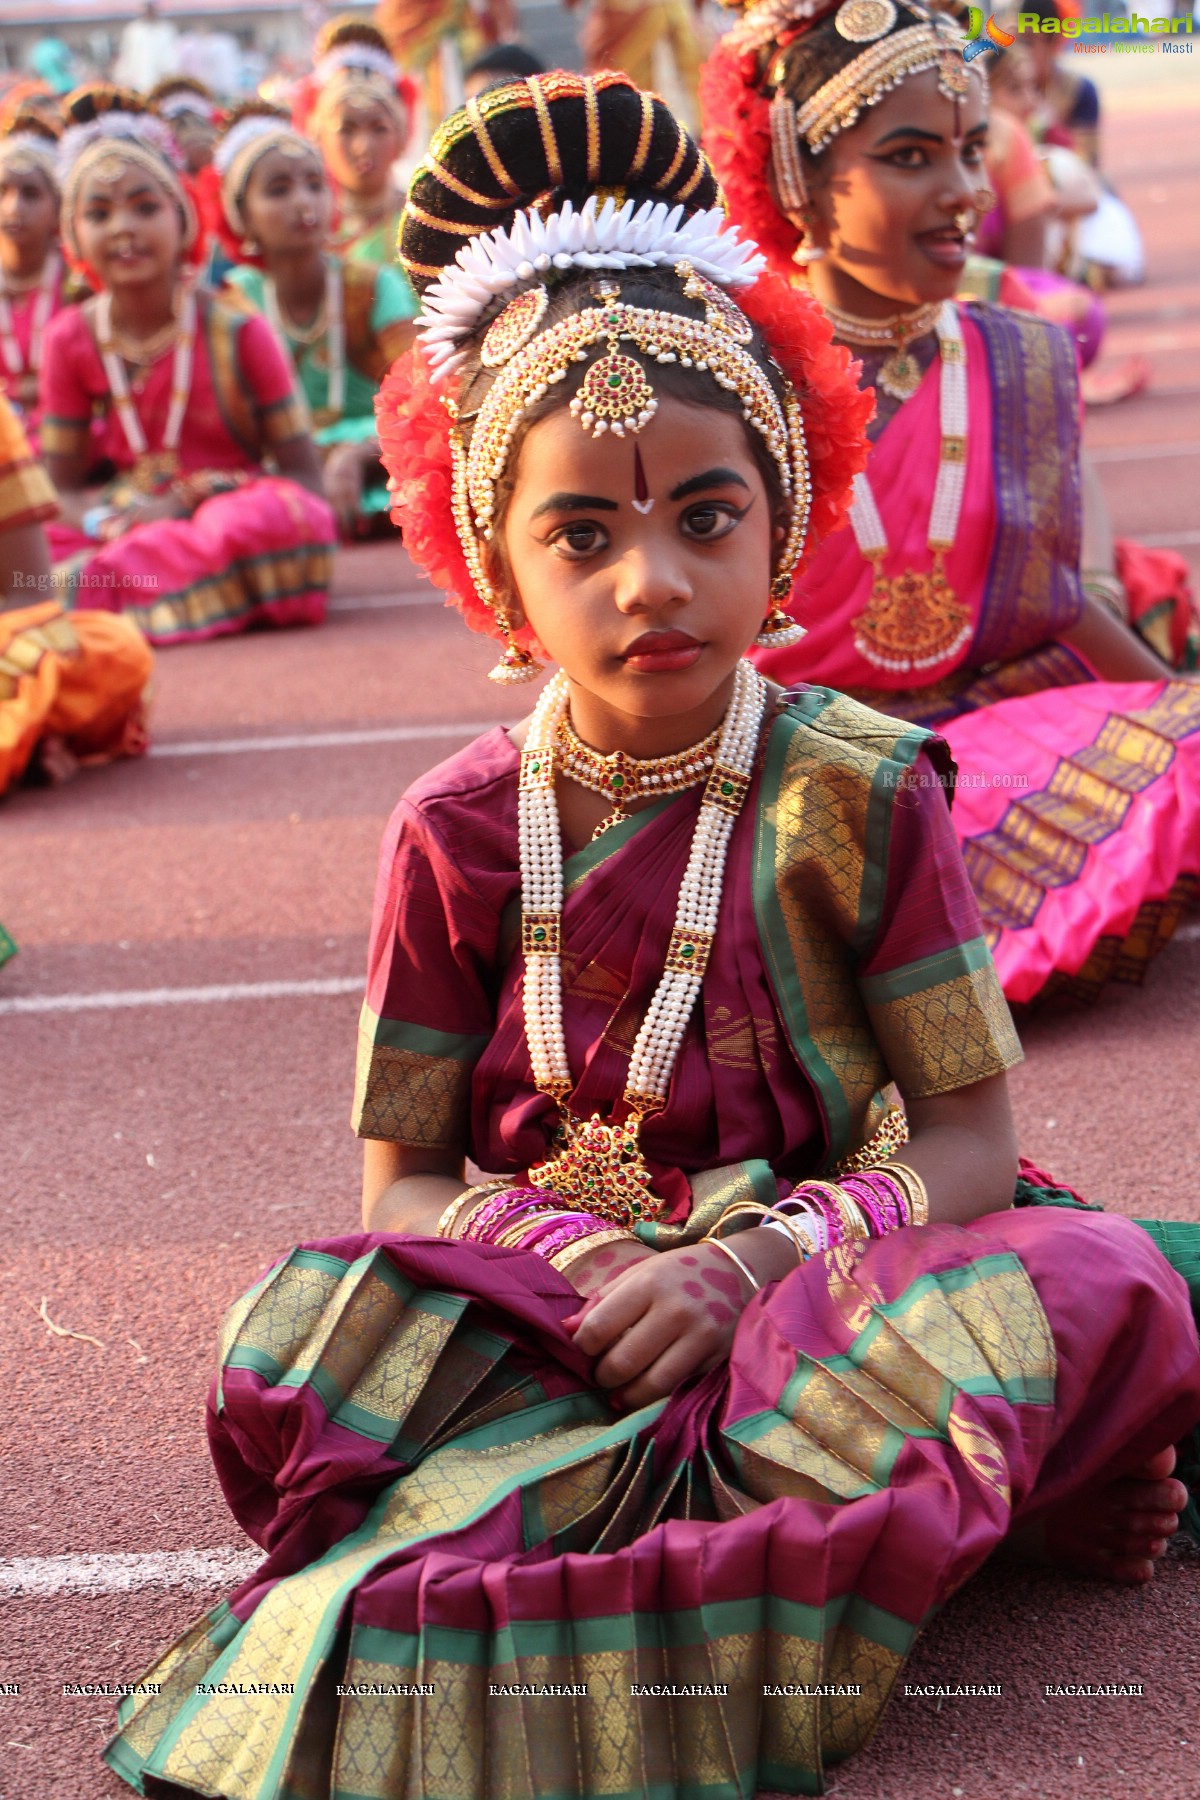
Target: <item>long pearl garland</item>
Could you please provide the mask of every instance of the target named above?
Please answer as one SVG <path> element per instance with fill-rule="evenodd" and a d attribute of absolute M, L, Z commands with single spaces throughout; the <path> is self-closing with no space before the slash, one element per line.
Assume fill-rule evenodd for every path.
<path fill-rule="evenodd" d="M 941 441 L 939 466 L 931 510 L 928 541 L 931 551 L 949 550 L 955 542 L 965 483 L 965 448 L 968 424 L 967 375 L 961 326 L 955 302 L 945 301 L 936 322 L 940 356 L 939 415 Z M 854 498 L 849 515 L 860 550 L 869 560 L 888 552 L 887 536 L 865 472 L 854 477 Z"/>
<path fill-rule="evenodd" d="M 161 462 L 164 471 L 174 464 L 190 393 L 197 310 L 195 291 L 189 287 L 185 289 L 175 345 L 170 402 L 159 453 L 150 458 L 146 435 L 132 398 L 123 363 L 113 346 L 111 293 L 103 290 L 97 303 L 96 330 L 101 358 L 114 406 L 129 447 L 137 463 L 153 464 L 156 472 Z"/>
<path fill-rule="evenodd" d="M 942 304 L 936 323 L 940 357 L 939 400 L 940 447 L 939 462 L 927 536 L 934 567 L 930 578 L 909 578 L 915 585 L 924 582 L 943 604 L 961 611 L 943 576 L 943 557 L 955 544 L 965 486 L 968 421 L 968 389 L 964 341 L 957 306 L 949 300 Z M 889 549 L 886 531 L 865 472 L 854 476 L 854 495 L 849 518 L 861 553 L 875 566 L 877 592 L 889 586 L 881 568 Z M 966 613 L 952 642 L 939 641 L 931 654 L 914 653 L 890 659 L 879 654 L 861 632 L 855 638 L 860 653 L 881 666 L 901 671 L 917 670 L 943 662 L 970 638 L 972 626 Z"/>
<path fill-rule="evenodd" d="M 665 967 L 634 1044 L 624 1100 L 638 1117 L 664 1106 L 676 1057 L 701 985 L 717 923 L 728 842 L 749 786 L 766 698 L 766 684 L 757 670 L 744 660 L 737 666 L 733 696 L 721 727 L 714 766 L 709 775 L 680 892 Z M 519 846 L 522 887 L 522 945 L 526 958 L 523 999 L 526 1031 L 536 1086 L 562 1104 L 573 1087 L 562 1023 L 561 969 L 563 877 L 560 827 L 554 789 L 556 739 L 570 703 L 567 677 L 560 671 L 537 702 L 522 755 L 519 796 Z"/>
<path fill-rule="evenodd" d="M 51 251 L 46 260 L 33 305 L 30 348 L 27 368 L 16 336 L 8 291 L 0 272 L 0 351 L 9 374 L 15 378 L 27 374 L 35 376 L 40 372 L 43 337 L 53 304 L 54 292 L 63 265 L 57 252 Z"/>

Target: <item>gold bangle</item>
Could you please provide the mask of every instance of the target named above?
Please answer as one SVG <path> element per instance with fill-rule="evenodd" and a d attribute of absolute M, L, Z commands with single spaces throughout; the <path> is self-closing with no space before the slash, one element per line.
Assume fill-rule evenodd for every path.
<path fill-rule="evenodd" d="M 736 1266 L 751 1284 L 753 1292 L 757 1294 L 762 1291 L 762 1286 L 750 1270 L 730 1246 L 722 1240 L 717 1238 L 706 1237 L 702 1242 L 708 1243 L 729 1258 Z"/>
<path fill-rule="evenodd" d="M 871 1234 L 869 1225 L 864 1214 L 852 1197 L 839 1187 L 835 1190 L 834 1202 L 843 1223 L 844 1239 L 863 1241 L 869 1239 Z"/>
<path fill-rule="evenodd" d="M 890 1162 L 884 1165 L 884 1172 L 892 1175 L 898 1180 L 909 1201 L 910 1221 L 913 1225 L 926 1225 L 929 1220 L 929 1202 L 927 1190 L 922 1179 L 915 1169 L 902 1163 Z"/>
<path fill-rule="evenodd" d="M 621 1240 L 637 1243 L 632 1233 L 615 1228 L 592 1234 L 586 1238 L 572 1243 L 549 1258 L 549 1264 L 561 1273 L 590 1250 Z"/>
<path fill-rule="evenodd" d="M 441 1238 L 450 1238 L 454 1235 L 453 1228 L 463 1208 L 478 1192 L 477 1188 L 468 1188 L 455 1197 L 444 1210 L 436 1224 L 434 1235 Z"/>
<path fill-rule="evenodd" d="M 727 1208 L 714 1223 L 701 1242 L 716 1239 L 718 1234 L 727 1221 L 740 1215 L 745 1216 L 752 1215 L 760 1217 L 769 1215 L 772 1209 L 763 1203 L 751 1201 L 737 1201 Z"/>

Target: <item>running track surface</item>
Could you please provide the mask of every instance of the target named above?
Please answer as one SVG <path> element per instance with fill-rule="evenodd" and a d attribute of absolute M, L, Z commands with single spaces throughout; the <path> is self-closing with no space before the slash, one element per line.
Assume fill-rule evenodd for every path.
<path fill-rule="evenodd" d="M 152 758 L 84 775 L 64 790 L 20 792 L 0 817 L 0 916 L 22 948 L 0 977 L 4 1072 L 0 1188 L 6 1254 L 0 1260 L 5 1452 L 0 1468 L 0 1590 L 6 1598 L 0 1676 L 22 1690 L 0 1701 L 1 1800 L 112 1800 L 126 1789 L 95 1760 L 112 1720 L 106 1700 L 62 1697 L 63 1682 L 131 1679 L 170 1638 L 219 1598 L 248 1557 L 207 1464 L 201 1417 L 217 1326 L 225 1306 L 288 1243 L 356 1228 L 359 1153 L 347 1127 L 356 1014 L 378 841 L 393 800 L 417 773 L 515 706 L 482 678 L 492 657 L 425 594 L 403 554 L 387 546 L 342 557 L 334 610 L 323 629 L 198 647 L 159 656 Z M 1151 1589 L 1135 1595 L 1038 1573 L 984 1571 L 926 1632 L 907 1671 L 910 1682 L 1002 1682 L 1002 1699 L 895 1699 L 875 1745 L 832 1778 L 840 1800 L 1009 1799 L 1196 1800 L 1200 1665 L 1200 1557 L 1174 1546 Z M 1024 1151 L 1119 1211 L 1180 1217 L 1195 1212 L 1194 1090 L 1200 927 L 1166 951 L 1143 990 L 1117 990 L 1094 1012 L 1041 1017 L 1023 1030 L 1028 1059 L 1013 1080 Z M 1200 293 L 1195 70 L 1176 66 L 1144 99 L 1124 94 L 1109 123 L 1110 168 L 1147 231 L 1151 282 L 1113 300 L 1110 350 L 1146 349 L 1155 379 L 1147 396 L 1087 419 L 1118 528 L 1200 555 L 1192 498 L 1200 478 Z M 1144 1698 L 1041 1699 L 1042 1683 L 1142 1681 Z M 37 1313 L 54 1321 L 98 1341 L 53 1334 Z"/>

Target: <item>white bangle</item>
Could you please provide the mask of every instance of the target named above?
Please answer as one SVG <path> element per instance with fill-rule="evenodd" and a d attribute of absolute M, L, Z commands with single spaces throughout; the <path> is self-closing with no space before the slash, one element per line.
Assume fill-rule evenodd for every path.
<path fill-rule="evenodd" d="M 778 1220 L 763 1220 L 762 1229 L 773 1229 L 788 1238 L 796 1248 L 800 1248 L 797 1244 L 797 1233 L 803 1236 L 805 1240 L 809 1245 L 809 1255 L 814 1256 L 820 1253 L 820 1247 L 812 1243 L 808 1233 L 804 1231 L 803 1226 L 798 1220 L 793 1230 Z"/>

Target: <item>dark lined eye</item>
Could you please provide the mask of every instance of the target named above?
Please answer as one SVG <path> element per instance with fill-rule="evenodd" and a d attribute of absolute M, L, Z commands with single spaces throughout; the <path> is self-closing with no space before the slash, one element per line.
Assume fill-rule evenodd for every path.
<path fill-rule="evenodd" d="M 578 521 L 562 527 L 547 540 L 550 547 L 568 559 L 581 558 L 607 546 L 607 536 L 599 525 L 591 521 Z"/>
<path fill-rule="evenodd" d="M 683 527 L 690 536 L 703 541 L 712 541 L 722 538 L 732 530 L 744 515 L 746 508 L 737 508 L 728 503 L 706 502 L 687 508 L 682 520 Z"/>

